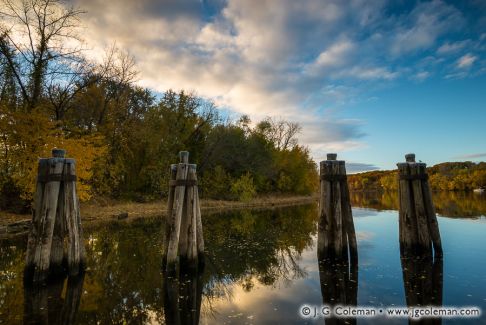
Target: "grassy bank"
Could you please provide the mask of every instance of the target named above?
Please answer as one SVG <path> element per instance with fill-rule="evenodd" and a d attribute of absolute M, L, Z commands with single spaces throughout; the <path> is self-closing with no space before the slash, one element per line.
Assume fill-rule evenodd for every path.
<path fill-rule="evenodd" d="M 147 203 L 127 202 L 100 200 L 94 200 L 88 203 L 81 204 L 81 213 L 83 225 L 88 225 L 105 222 L 114 221 L 125 222 L 142 218 L 149 218 L 159 216 L 166 217 L 167 205 L 166 199 Z M 209 200 L 201 200 L 201 208 L 204 218 L 204 213 L 213 213 L 237 209 L 263 209 L 304 204 L 310 203 L 317 200 L 317 196 L 267 196 L 254 199 L 248 202 Z M 31 215 L 27 214 L 13 214 L 0 211 L 0 238 L 25 233 L 28 229 L 31 219 Z"/>

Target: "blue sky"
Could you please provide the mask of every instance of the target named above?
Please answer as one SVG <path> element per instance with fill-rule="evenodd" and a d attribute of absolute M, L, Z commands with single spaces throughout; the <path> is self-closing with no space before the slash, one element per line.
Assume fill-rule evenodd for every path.
<path fill-rule="evenodd" d="M 472 160 L 486 160 L 486 106 L 486 1 L 445 1 L 283 0 L 163 0 L 118 1 L 114 3 L 101 0 L 79 0 L 76 4 L 88 11 L 83 18 L 86 40 L 94 57 L 99 57 L 103 50 L 114 42 L 134 56 L 140 71 L 139 84 L 161 92 L 170 89 L 186 89 L 213 101 L 232 116 L 248 113 L 254 122 L 268 116 L 299 122 L 303 128 L 299 141 L 309 147 L 316 162 L 323 159 L 327 152 L 337 152 L 340 158 L 347 159 L 349 171 L 394 168 L 396 162 L 403 161 L 405 152 L 415 152 L 419 159 L 431 165 L 443 161 Z"/>

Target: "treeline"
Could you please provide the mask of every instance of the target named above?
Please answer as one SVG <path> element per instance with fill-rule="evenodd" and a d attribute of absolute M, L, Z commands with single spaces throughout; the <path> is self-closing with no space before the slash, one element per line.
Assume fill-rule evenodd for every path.
<path fill-rule="evenodd" d="M 160 95 L 136 85 L 137 72 L 133 58 L 114 47 L 107 50 L 101 64 L 88 60 L 81 48 L 77 24 L 81 11 L 54 0 L 26 1 L 16 3 L 0 0 L 2 8 L 0 16 L 0 208 L 18 211 L 29 206 L 35 184 L 38 157 L 49 157 L 52 147 L 67 148 L 68 156 L 77 159 L 78 189 L 81 200 L 88 200 L 94 196 L 151 200 L 167 195 L 169 165 L 178 161 L 177 153 L 182 150 L 191 151 L 190 161 L 198 164 L 198 174 L 202 196 L 208 198 L 247 200 L 258 194 L 268 193 L 310 194 L 317 187 L 317 171 L 307 149 L 296 142 L 300 127 L 294 123 L 269 118 L 254 124 L 246 115 L 235 121 L 229 121 L 221 116 L 214 104 L 191 93 L 168 91 Z"/>
<path fill-rule="evenodd" d="M 434 191 L 469 191 L 480 188 L 486 189 L 486 162 L 475 163 L 473 162 L 445 162 L 427 168 L 429 179 L 431 186 Z M 374 171 L 356 174 L 348 176 L 349 185 L 351 190 L 359 191 L 398 190 L 397 169 L 390 171 Z"/>

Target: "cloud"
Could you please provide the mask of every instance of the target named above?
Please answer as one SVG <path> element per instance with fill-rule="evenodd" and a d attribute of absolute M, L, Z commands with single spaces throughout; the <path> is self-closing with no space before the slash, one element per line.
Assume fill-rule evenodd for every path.
<path fill-rule="evenodd" d="M 465 40 L 463 41 L 451 42 L 447 42 L 441 45 L 437 50 L 437 54 L 441 55 L 445 55 L 459 52 L 461 50 L 467 46 L 471 43 L 471 40 Z"/>
<path fill-rule="evenodd" d="M 367 92 L 403 78 L 423 80 L 433 73 L 438 75 L 442 66 L 451 65 L 451 61 L 433 57 L 430 53 L 460 52 L 469 46 L 458 40 L 443 45 L 436 50 L 438 41 L 450 33 L 459 31 L 466 24 L 463 15 L 456 7 L 441 1 L 420 2 L 413 6 L 376 1 L 370 2 L 357 0 L 347 3 L 337 0 L 310 0 L 306 1 L 282 0 L 209 0 L 203 1 L 177 0 L 143 0 L 139 1 L 121 0 L 115 4 L 101 0 L 71 0 L 88 11 L 83 20 L 86 40 L 93 49 L 91 56 L 99 59 L 101 51 L 115 41 L 120 48 L 127 49 L 135 57 L 140 73 L 140 85 L 162 92 L 170 88 L 192 90 L 233 112 L 249 114 L 253 120 L 273 115 L 301 123 L 303 127 L 302 142 L 310 146 L 315 158 L 324 150 L 334 149 L 349 150 L 366 146 L 363 128 L 365 121 L 344 120 L 339 113 L 347 104 L 367 100 L 372 96 Z M 461 68 L 472 64 L 477 59 L 465 58 Z"/>
<path fill-rule="evenodd" d="M 329 47 L 319 54 L 315 61 L 310 64 L 305 68 L 307 72 L 313 74 L 313 73 L 322 72 L 323 69 L 328 68 L 334 68 L 339 67 L 343 65 L 347 62 L 346 57 L 349 53 L 355 46 L 353 43 L 347 40 L 339 41 Z"/>
<path fill-rule="evenodd" d="M 378 79 L 391 80 L 396 78 L 400 74 L 397 72 L 393 72 L 386 68 L 382 67 L 369 67 L 355 66 L 348 70 L 344 70 L 340 72 L 339 76 L 344 77 L 352 77 L 358 79 L 369 80 Z"/>
<path fill-rule="evenodd" d="M 429 78 L 430 74 L 428 71 L 420 71 L 422 72 L 418 72 L 415 76 L 414 74 L 413 79 L 417 80 L 418 81 L 423 81 L 428 78 Z"/>
<path fill-rule="evenodd" d="M 395 35 L 391 49 L 391 54 L 398 55 L 432 47 L 438 38 L 451 30 L 456 30 L 465 24 L 464 18 L 458 9 L 441 1 L 431 1 L 427 2 L 421 2 L 412 9 L 408 14 L 401 17 L 393 16 L 389 19 L 398 19 L 398 25 L 390 31 Z"/>
<path fill-rule="evenodd" d="M 477 59 L 477 57 L 469 53 L 462 56 L 462 57 L 457 60 L 457 65 L 456 63 L 457 68 L 462 69 L 468 68 L 472 66 L 473 64 Z"/>
<path fill-rule="evenodd" d="M 359 163 L 347 162 L 346 165 L 346 167 L 348 174 L 352 174 L 357 173 L 369 171 L 377 170 L 381 169 L 377 166 L 372 164 L 363 163 Z"/>
<path fill-rule="evenodd" d="M 473 154 L 470 154 L 458 156 L 454 157 L 457 159 L 473 159 L 486 158 L 486 153 L 477 153 Z"/>

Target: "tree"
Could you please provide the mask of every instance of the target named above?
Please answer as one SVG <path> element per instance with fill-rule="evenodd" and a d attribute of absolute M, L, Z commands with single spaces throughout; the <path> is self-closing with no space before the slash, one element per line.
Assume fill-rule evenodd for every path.
<path fill-rule="evenodd" d="M 278 120 L 268 117 L 256 125 L 255 132 L 263 135 L 266 139 L 275 145 L 278 150 L 284 150 L 291 149 L 298 143 L 296 136 L 301 130 L 301 126 L 297 123 L 283 120 Z"/>
<path fill-rule="evenodd" d="M 58 93 L 64 88 L 63 84 L 71 85 L 76 82 L 76 77 L 82 75 L 86 69 L 86 65 L 81 55 L 81 41 L 77 32 L 79 25 L 79 16 L 84 12 L 73 7 L 68 7 L 59 0 L 27 0 L 21 1 L 1 0 L 0 18 L 2 19 L 0 27 L 0 52 L 12 72 L 19 87 L 26 109 L 30 111 L 38 106 L 45 92 L 50 89 L 51 94 Z"/>

